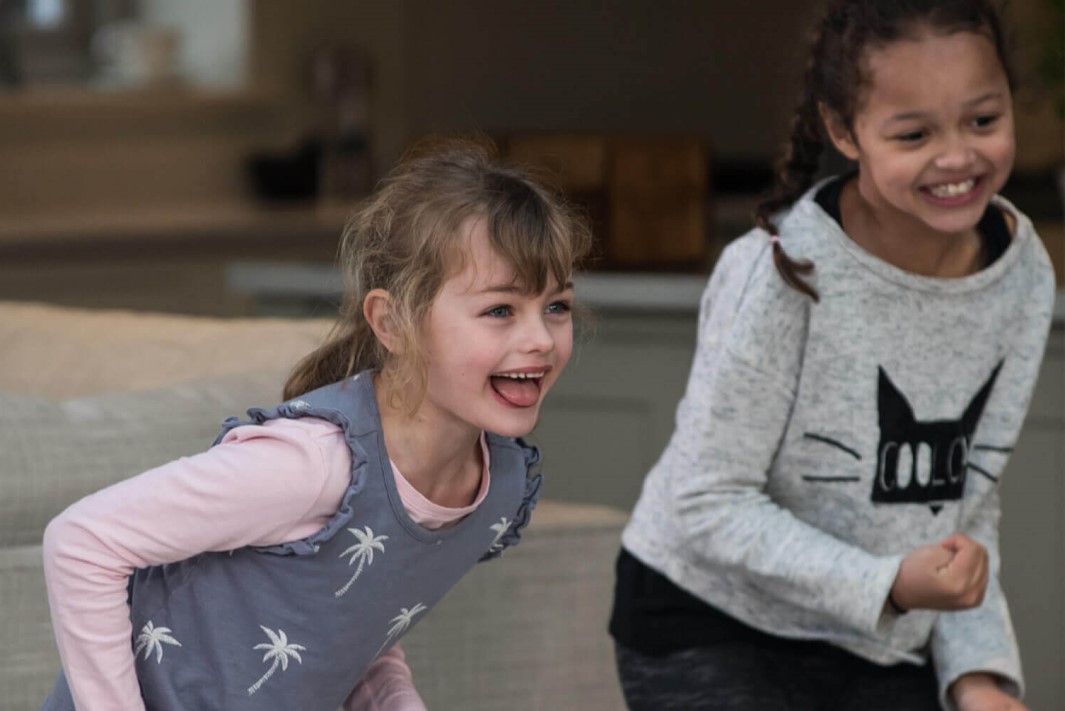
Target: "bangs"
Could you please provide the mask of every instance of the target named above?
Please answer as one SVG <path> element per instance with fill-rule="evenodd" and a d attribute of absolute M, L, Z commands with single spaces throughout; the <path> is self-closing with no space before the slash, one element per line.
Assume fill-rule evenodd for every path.
<path fill-rule="evenodd" d="M 562 290 L 591 248 L 592 236 L 585 221 L 558 195 L 539 186 L 522 170 L 496 167 L 486 167 L 468 174 L 464 171 L 434 177 L 433 186 L 439 194 L 393 225 L 395 231 L 413 237 L 404 258 L 404 272 L 418 273 L 418 292 L 429 304 L 446 280 L 467 267 L 469 230 L 474 223 L 482 225 L 488 245 L 513 273 L 513 286 L 530 295 L 540 294 L 555 284 Z"/>
<path fill-rule="evenodd" d="M 568 222 L 533 188 L 524 182 L 503 175 L 494 177 L 502 184 L 493 193 L 493 197 L 485 207 L 484 219 L 491 247 L 513 268 L 517 285 L 529 294 L 541 294 L 553 281 L 561 290 L 571 278 L 575 264 L 582 255 L 576 253 L 571 224 L 567 230 Z"/>

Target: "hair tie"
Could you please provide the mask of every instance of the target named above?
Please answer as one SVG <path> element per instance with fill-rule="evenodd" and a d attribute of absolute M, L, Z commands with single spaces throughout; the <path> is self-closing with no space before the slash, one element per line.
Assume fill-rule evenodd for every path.
<path fill-rule="evenodd" d="M 775 235 L 771 235 L 773 236 L 770 236 L 769 241 L 771 245 L 778 245 L 780 244 L 780 240 L 779 236 Z"/>

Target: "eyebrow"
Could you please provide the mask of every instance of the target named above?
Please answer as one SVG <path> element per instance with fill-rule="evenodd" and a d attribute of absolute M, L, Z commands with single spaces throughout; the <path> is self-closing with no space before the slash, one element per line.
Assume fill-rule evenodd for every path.
<path fill-rule="evenodd" d="M 991 91 L 968 101 L 964 102 L 965 108 L 973 107 L 992 99 L 999 99 L 1003 97 L 1002 91 Z M 887 124 L 923 118 L 927 115 L 926 112 L 915 111 L 894 115 L 888 118 L 885 122 Z"/>
<path fill-rule="evenodd" d="M 487 287 L 478 292 L 483 294 L 492 293 L 503 293 L 507 294 L 522 293 L 528 291 L 515 284 L 501 284 Z M 553 293 L 561 293 L 573 288 L 574 285 L 572 281 L 567 282 Z"/>

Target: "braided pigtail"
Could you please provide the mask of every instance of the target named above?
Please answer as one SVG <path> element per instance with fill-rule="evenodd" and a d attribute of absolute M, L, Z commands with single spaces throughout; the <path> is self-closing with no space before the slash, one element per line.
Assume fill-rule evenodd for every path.
<path fill-rule="evenodd" d="M 773 194 L 758 205 L 755 214 L 755 224 L 773 236 L 772 245 L 775 267 L 787 285 L 818 301 L 819 295 L 812 285 L 804 278 L 813 272 L 814 264 L 808 260 L 796 260 L 787 255 L 780 242 L 778 229 L 771 217 L 780 210 L 790 206 L 812 185 L 819 166 L 819 159 L 824 149 L 824 141 L 821 131 L 821 122 L 814 87 L 814 74 L 816 68 L 812 60 L 806 71 L 805 95 L 792 120 L 790 141 L 785 155 L 777 167 Z M 814 57 L 818 54 L 815 48 Z"/>
<path fill-rule="evenodd" d="M 1014 83 L 1007 38 L 996 0 L 829 0 L 813 43 L 805 74 L 803 98 L 792 121 L 790 141 L 784 158 L 778 165 L 773 193 L 755 210 L 755 224 L 771 234 L 775 266 L 786 284 L 818 301 L 818 293 L 805 278 L 815 267 L 808 260 L 794 260 L 785 253 L 780 243 L 779 232 L 771 218 L 779 211 L 790 206 L 812 186 L 826 142 L 821 116 L 821 107 L 851 131 L 861 95 L 871 79 L 863 71 L 864 55 L 869 47 L 883 47 L 899 40 L 916 37 L 923 28 L 946 34 L 962 31 L 982 33 L 994 42 L 997 55 L 1013 87 Z"/>

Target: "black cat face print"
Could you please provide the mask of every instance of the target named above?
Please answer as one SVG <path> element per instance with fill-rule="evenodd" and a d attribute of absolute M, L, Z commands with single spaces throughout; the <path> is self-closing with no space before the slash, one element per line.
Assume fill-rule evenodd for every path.
<path fill-rule="evenodd" d="M 969 464 L 969 453 L 973 445 L 973 435 L 1002 365 L 1000 362 L 957 419 L 922 421 L 916 419 L 912 407 L 904 395 L 894 384 L 883 368 L 879 368 L 878 401 L 880 436 L 871 501 L 881 503 L 927 503 L 959 500 L 963 496 Z"/>
<path fill-rule="evenodd" d="M 963 496 L 969 471 L 974 471 L 994 481 L 995 477 L 970 460 L 970 453 L 980 449 L 1008 453 L 1012 448 L 974 444 L 973 437 L 1004 361 L 1000 361 L 957 418 L 927 421 L 918 420 L 906 396 L 894 383 L 882 367 L 878 369 L 878 410 L 880 435 L 872 486 L 871 501 L 880 504 L 927 504 L 934 514 L 938 513 L 944 502 L 960 500 Z M 816 433 L 806 432 L 803 437 L 835 447 L 859 461 L 864 459 L 861 453 L 839 441 Z M 861 476 L 803 476 L 807 482 L 842 483 L 861 481 Z"/>

